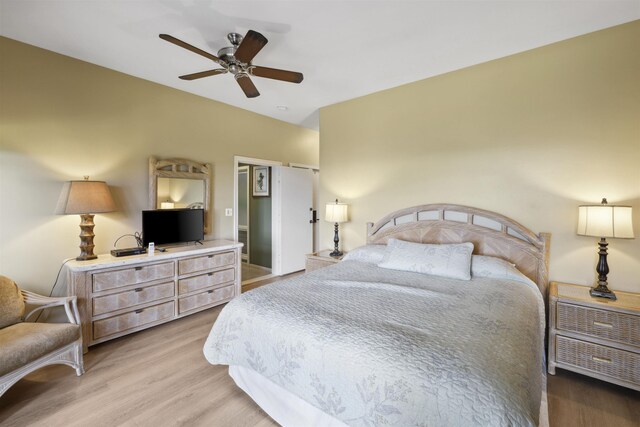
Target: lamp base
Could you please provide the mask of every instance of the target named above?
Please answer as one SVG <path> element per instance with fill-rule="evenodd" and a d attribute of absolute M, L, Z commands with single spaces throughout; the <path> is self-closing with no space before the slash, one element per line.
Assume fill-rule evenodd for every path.
<path fill-rule="evenodd" d="M 607 261 L 607 248 L 608 244 L 603 236 L 598 244 L 599 246 L 599 258 L 596 270 L 598 274 L 598 281 L 596 286 L 590 290 L 590 295 L 593 297 L 605 298 L 607 299 L 616 300 L 617 298 L 613 292 L 608 289 L 607 276 L 609 269 Z M 606 200 L 602 202 L 606 203 Z"/>
<path fill-rule="evenodd" d="M 81 230 L 80 237 L 81 243 L 79 247 L 80 249 L 80 255 L 75 259 L 78 261 L 92 260 L 98 258 L 93 252 L 94 246 L 94 237 L 95 235 L 93 231 L 95 223 L 93 222 L 94 214 L 81 214 L 81 221 L 80 226 Z"/>
<path fill-rule="evenodd" d="M 336 222 L 334 226 L 334 250 L 329 255 L 332 257 L 339 257 L 343 255 L 343 254 L 339 249 L 339 223 Z"/>
<path fill-rule="evenodd" d="M 590 293 L 591 296 L 594 297 L 604 298 L 613 300 L 617 300 L 617 298 L 613 291 L 609 290 L 606 286 L 598 285 L 597 287 L 591 288 Z"/>

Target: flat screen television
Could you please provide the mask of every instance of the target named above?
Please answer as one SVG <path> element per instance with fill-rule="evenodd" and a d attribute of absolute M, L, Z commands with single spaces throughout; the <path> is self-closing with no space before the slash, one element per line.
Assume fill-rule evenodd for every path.
<path fill-rule="evenodd" d="M 200 241 L 204 239 L 204 209 L 161 209 L 159 210 L 146 210 L 142 211 L 142 234 L 144 247 L 148 247 L 149 242 L 154 242 L 155 245 L 181 243 Z"/>

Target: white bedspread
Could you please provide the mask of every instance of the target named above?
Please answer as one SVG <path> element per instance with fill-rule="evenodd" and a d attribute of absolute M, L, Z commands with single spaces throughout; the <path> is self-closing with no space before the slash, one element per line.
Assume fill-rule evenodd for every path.
<path fill-rule="evenodd" d="M 520 282 L 479 279 L 464 281 L 382 269 L 359 261 L 344 261 L 331 267 L 253 290 L 233 300 L 222 310 L 205 344 L 204 353 L 210 363 L 244 366 L 255 371 L 319 409 L 349 425 L 393 425 L 402 426 L 537 425 L 543 376 L 544 305 L 538 289 Z"/>

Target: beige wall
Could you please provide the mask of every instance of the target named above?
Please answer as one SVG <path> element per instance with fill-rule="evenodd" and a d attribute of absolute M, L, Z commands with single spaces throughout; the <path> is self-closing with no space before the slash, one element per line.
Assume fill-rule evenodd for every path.
<path fill-rule="evenodd" d="M 426 203 L 451 202 L 492 210 L 513 218 L 537 232 L 552 232 L 550 279 L 591 285 L 595 277 L 596 238 L 576 236 L 577 206 L 583 203 L 598 203 L 604 195 L 613 203 L 633 205 L 636 240 L 610 239 L 610 285 L 612 289 L 640 291 L 640 48 L 640 20 L 627 24 L 331 106 L 322 109 L 320 133 L 321 203 L 338 197 L 351 205 L 351 222 L 342 227 L 342 240 L 347 250 L 365 242 L 365 224 L 399 208 Z M 332 226 L 322 221 L 321 231 L 324 247 L 332 247 Z"/>
<path fill-rule="evenodd" d="M 318 164 L 318 132 L 309 130 L 53 53 L 0 37 L 0 273 L 9 276 L 25 288 L 49 293 L 62 259 L 79 255 L 79 215 L 57 216 L 52 213 L 64 181 L 90 175 L 92 179 L 105 180 L 111 187 L 119 209 L 116 213 L 95 215 L 96 253 L 110 251 L 117 236 L 141 229 L 140 211 L 147 208 L 147 168 L 149 156 L 186 158 L 213 164 L 213 237 L 228 238 L 233 236 L 232 217 L 224 217 L 224 208 L 233 207 L 233 156 L 237 155 L 282 161 Z M 134 240 L 122 240 L 117 247 L 135 246 Z"/>

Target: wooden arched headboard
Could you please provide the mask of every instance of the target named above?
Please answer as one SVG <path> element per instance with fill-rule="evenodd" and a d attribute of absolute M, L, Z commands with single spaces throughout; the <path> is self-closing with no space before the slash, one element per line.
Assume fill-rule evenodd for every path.
<path fill-rule="evenodd" d="M 516 265 L 519 270 L 537 284 L 546 302 L 547 294 L 550 233 L 535 233 L 515 221 L 500 214 L 476 208 L 452 204 L 427 204 L 403 209 L 390 213 L 377 222 L 367 224 L 367 244 L 385 244 L 390 237 L 406 241 L 422 243 L 453 243 L 472 242 L 474 246 L 474 254 L 489 255 L 504 259 Z"/>

